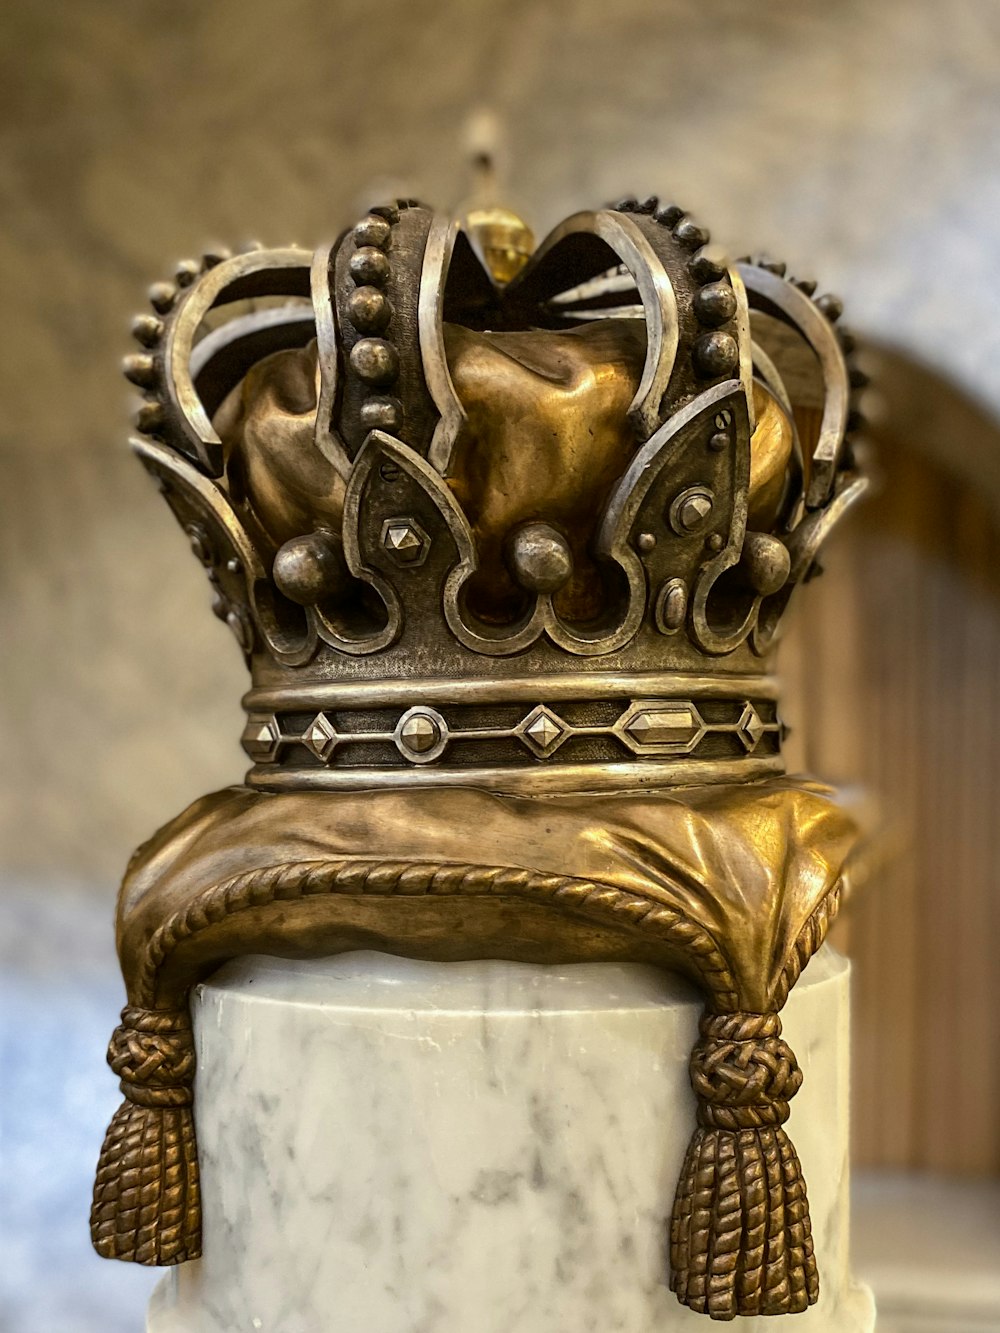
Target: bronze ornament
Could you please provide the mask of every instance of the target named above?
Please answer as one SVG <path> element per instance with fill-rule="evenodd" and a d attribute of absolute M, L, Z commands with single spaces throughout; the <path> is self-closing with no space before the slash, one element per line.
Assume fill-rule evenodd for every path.
<path fill-rule="evenodd" d="M 527 255 L 531 235 L 508 213 L 457 225 L 408 199 L 376 210 L 318 253 L 258 250 L 179 267 L 177 285 L 158 285 L 125 373 L 147 394 L 134 447 L 183 526 L 252 671 L 243 744 L 253 763 L 245 785 L 202 798 L 137 852 L 118 898 L 118 949 L 129 1000 L 108 1055 L 126 1096 L 102 1148 L 91 1221 L 99 1253 L 149 1264 L 180 1263 L 201 1253 L 189 989 L 224 960 L 247 951 L 306 957 L 365 947 L 426 959 L 640 960 L 685 972 L 705 993 L 706 1010 L 690 1070 L 699 1116 L 677 1191 L 671 1227 L 671 1284 L 682 1302 L 715 1318 L 802 1311 L 819 1293 L 804 1184 L 784 1123 L 801 1077 L 777 1013 L 837 912 L 857 831 L 829 790 L 784 773 L 772 656 L 778 620 L 829 528 L 865 486 L 849 447 L 850 381 L 831 300 L 824 305 L 766 262 L 731 265 L 683 210 L 651 200 L 575 215 Z M 782 374 L 790 345 L 812 368 L 812 379 Z"/>

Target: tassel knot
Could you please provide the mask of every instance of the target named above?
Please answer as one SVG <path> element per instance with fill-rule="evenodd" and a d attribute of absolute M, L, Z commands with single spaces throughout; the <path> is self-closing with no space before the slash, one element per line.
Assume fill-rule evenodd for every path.
<path fill-rule="evenodd" d="M 703 1015 L 700 1026 L 701 1039 L 692 1052 L 690 1074 L 692 1086 L 699 1100 L 698 1123 L 704 1127 L 734 1130 L 779 1125 L 788 1120 L 790 1100 L 801 1087 L 802 1075 L 792 1050 L 781 1037 L 781 1024 L 778 1014 L 733 1013 L 721 1015 Z"/>
<path fill-rule="evenodd" d="M 119 1078 L 122 1093 L 136 1104 L 147 1106 L 184 1106 L 192 1103 L 195 1054 L 192 1030 L 186 1015 L 128 1007 L 122 1011 L 122 1023 L 113 1034 L 107 1054 L 108 1065 Z"/>

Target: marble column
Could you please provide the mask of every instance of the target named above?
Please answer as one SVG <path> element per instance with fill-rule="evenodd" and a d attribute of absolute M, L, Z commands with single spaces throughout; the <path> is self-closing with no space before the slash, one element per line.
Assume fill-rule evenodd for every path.
<path fill-rule="evenodd" d="M 711 1328 L 708 1319 L 680 1307 L 666 1285 L 665 1223 L 695 1113 L 686 1070 L 701 1004 L 678 978 L 640 965 L 587 964 L 561 968 L 488 961 L 436 965 L 358 952 L 308 964 L 257 957 L 231 962 L 193 996 L 198 1056 L 196 1115 L 204 1199 L 204 1258 L 168 1272 L 153 1296 L 148 1333 L 596 1333 L 664 1333 Z M 790 1330 L 865 1333 L 875 1326 L 871 1295 L 851 1281 L 848 1263 L 848 963 L 826 947 L 810 964 L 786 1005 L 783 1026 L 805 1074 L 788 1126 L 808 1182 L 823 1292 L 818 1305 L 789 1324 Z M 777 1333 L 771 1319 L 736 1319 L 732 1327 Z"/>

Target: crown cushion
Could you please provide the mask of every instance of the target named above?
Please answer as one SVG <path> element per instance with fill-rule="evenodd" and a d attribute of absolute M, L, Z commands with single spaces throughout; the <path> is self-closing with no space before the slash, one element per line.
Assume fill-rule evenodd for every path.
<path fill-rule="evenodd" d="M 686 972 L 730 1007 L 765 1012 L 782 999 L 782 977 L 809 919 L 837 886 L 859 831 L 829 788 L 805 779 L 777 777 L 762 783 L 692 787 L 673 793 L 538 797 L 500 796 L 472 789 L 346 793 L 258 793 L 239 786 L 200 799 L 148 841 L 133 860 L 120 892 L 118 916 L 119 946 L 132 1005 L 175 1004 L 193 982 L 227 958 L 257 951 L 316 957 L 359 945 L 363 920 L 365 946 L 426 958 L 496 957 L 559 962 L 600 958 L 659 962 Z M 683 918 L 716 941 L 710 968 L 663 925 Z M 289 882 L 276 889 L 275 867 L 285 868 Z M 762 840 L 776 850 L 773 859 L 759 857 Z M 719 949 L 724 953 L 724 971 L 713 973 Z"/>

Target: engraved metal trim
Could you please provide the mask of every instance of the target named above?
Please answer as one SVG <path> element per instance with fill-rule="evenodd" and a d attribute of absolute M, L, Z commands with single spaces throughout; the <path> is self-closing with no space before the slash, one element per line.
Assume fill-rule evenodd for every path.
<path fill-rule="evenodd" d="M 499 794 L 539 794 L 668 788 L 678 786 L 752 781 L 785 771 L 783 758 L 777 755 L 764 758 L 747 757 L 733 760 L 711 761 L 658 759 L 618 763 L 554 763 L 542 766 L 441 766 L 410 768 L 280 768 L 251 769 L 244 780 L 250 787 L 269 790 L 355 790 L 437 786 L 484 787 Z"/>
<path fill-rule="evenodd" d="M 338 681 L 253 688 L 242 697 L 246 711 L 307 711 L 311 709 L 355 708 L 409 704 L 416 698 L 431 704 L 462 704 L 531 703 L 543 698 L 553 705 L 561 701 L 656 698 L 750 698 L 775 701 L 779 696 L 779 679 L 771 675 L 723 673 L 580 671 L 537 674 L 506 678 L 468 678 L 450 679 L 414 677 L 368 681 Z"/>
<path fill-rule="evenodd" d="M 417 315 L 419 342 L 426 384 L 440 417 L 435 426 L 428 454 L 428 461 L 442 475 L 446 472 L 455 442 L 466 420 L 466 414 L 454 387 L 448 365 L 443 333 L 443 301 L 449 266 L 459 232 L 458 225 L 439 215 L 432 222 L 426 242 L 420 278 Z"/>
<path fill-rule="evenodd" d="M 191 360 L 195 337 L 205 316 L 225 290 L 232 285 L 266 273 L 269 277 L 279 270 L 310 272 L 312 261 L 310 252 L 289 248 L 253 251 L 223 261 L 205 275 L 180 298 L 175 315 L 168 323 L 164 341 L 164 389 L 168 399 L 178 412 L 180 425 L 189 446 L 210 475 L 219 476 L 222 470 L 222 443 L 204 409 L 191 377 Z"/>
<path fill-rule="evenodd" d="M 315 252 L 311 269 L 311 288 L 315 317 L 320 380 L 314 438 L 317 447 L 345 481 L 350 477 L 351 462 L 341 440 L 333 428 L 333 413 L 336 400 L 339 357 L 334 303 L 331 290 L 331 271 L 335 246 L 323 246 Z"/>
<path fill-rule="evenodd" d="M 818 440 L 812 456 L 811 477 L 806 497 L 807 508 L 816 509 L 826 504 L 832 490 L 844 440 L 850 403 L 850 386 L 845 358 L 830 323 L 811 298 L 779 275 L 749 264 L 737 267 L 753 305 L 775 315 L 794 328 L 808 343 L 819 360 L 824 382 L 824 405 Z"/>

